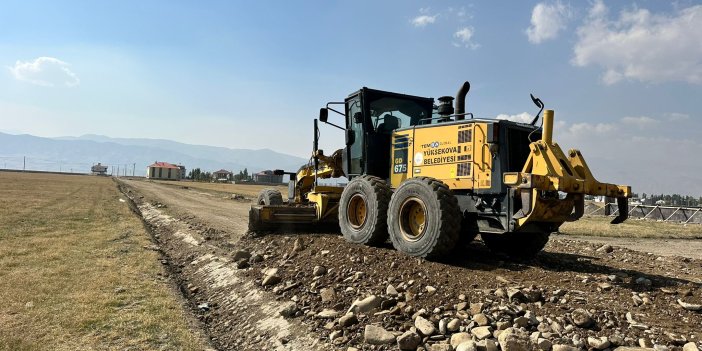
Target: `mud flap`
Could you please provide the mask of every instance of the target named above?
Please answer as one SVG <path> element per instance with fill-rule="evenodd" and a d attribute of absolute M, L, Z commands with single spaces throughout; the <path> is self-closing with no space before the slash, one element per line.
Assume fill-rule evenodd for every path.
<path fill-rule="evenodd" d="M 618 214 L 610 223 L 613 224 L 619 224 L 623 222 L 627 219 L 628 219 L 628 211 L 629 213 L 628 205 L 628 199 L 623 197 L 619 197 L 621 198 L 617 198 Z"/>

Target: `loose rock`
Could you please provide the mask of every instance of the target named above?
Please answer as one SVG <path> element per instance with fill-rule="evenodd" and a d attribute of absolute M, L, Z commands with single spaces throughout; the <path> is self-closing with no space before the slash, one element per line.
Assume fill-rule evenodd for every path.
<path fill-rule="evenodd" d="M 356 311 L 356 313 L 368 313 L 373 311 L 379 308 L 383 300 L 379 297 L 375 295 L 370 295 L 362 300 L 358 300 L 353 303 L 349 311 Z"/>
<path fill-rule="evenodd" d="M 278 269 L 276 268 L 270 268 L 264 273 L 264 277 L 262 281 L 262 286 L 267 286 L 274 285 L 280 282 L 282 279 L 278 274 Z"/>
<path fill-rule="evenodd" d="M 326 319 L 336 318 L 339 314 L 339 312 L 335 310 L 331 309 L 325 309 L 320 312 L 316 314 L 316 316 L 317 318 Z"/>
<path fill-rule="evenodd" d="M 580 351 L 579 348 L 569 345 L 557 344 L 552 346 L 552 351 Z"/>
<path fill-rule="evenodd" d="M 294 317 L 298 310 L 297 305 L 293 302 L 289 302 L 282 306 L 279 310 L 279 314 L 285 318 L 290 318 Z"/>
<path fill-rule="evenodd" d="M 414 351 L 417 347 L 421 341 L 421 337 L 415 332 L 411 331 L 408 331 L 403 334 L 397 338 L 397 344 L 400 350 L 409 350 Z"/>
<path fill-rule="evenodd" d="M 480 313 L 473 316 L 472 320 L 478 324 L 478 326 L 485 326 L 489 325 L 489 321 L 486 315 L 481 313 Z"/>
<path fill-rule="evenodd" d="M 434 324 L 430 321 L 420 316 L 417 316 L 415 320 L 415 326 L 420 333 L 424 336 L 430 336 L 437 332 Z"/>
<path fill-rule="evenodd" d="M 376 345 L 393 344 L 396 340 L 395 335 L 387 331 L 381 327 L 373 325 L 366 325 L 364 332 L 364 342 L 369 344 Z"/>
<path fill-rule="evenodd" d="M 589 312 L 580 308 L 575 310 L 571 313 L 571 317 L 575 325 L 579 327 L 586 328 L 591 327 L 594 322 Z"/>
<path fill-rule="evenodd" d="M 233 261 L 237 261 L 243 259 L 249 260 L 251 257 L 251 253 L 245 250 L 236 250 L 232 255 L 232 259 Z"/>
<path fill-rule="evenodd" d="M 433 351 L 452 351 L 452 346 L 448 344 L 435 344 L 431 346 L 430 350 Z"/>
<path fill-rule="evenodd" d="M 534 349 L 534 347 L 529 337 L 516 329 L 512 328 L 508 328 L 500 333 L 498 337 L 498 341 L 500 345 L 502 351 L 530 351 Z"/>
<path fill-rule="evenodd" d="M 485 339 L 491 336 L 492 334 L 492 328 L 489 326 L 480 326 L 482 327 L 478 327 L 471 329 L 471 333 L 479 340 Z"/>
<path fill-rule="evenodd" d="M 453 318 L 455 319 L 450 320 L 447 325 L 447 330 L 450 332 L 455 332 L 459 330 L 461 322 L 460 321 L 458 318 Z"/>
<path fill-rule="evenodd" d="M 316 276 L 321 276 L 327 273 L 327 271 L 326 267 L 322 266 L 315 266 L 313 269 L 313 275 Z"/>
<path fill-rule="evenodd" d="M 478 351 L 478 345 L 473 341 L 471 339 L 460 344 L 456 347 L 455 346 L 455 351 Z"/>
<path fill-rule="evenodd" d="M 589 346 L 597 350 L 602 350 L 606 349 L 610 346 L 610 342 L 607 337 L 602 337 L 598 338 L 592 337 L 588 337 L 587 341 Z"/>
<path fill-rule="evenodd" d="M 471 335 L 471 334 L 464 332 L 460 332 L 462 333 L 457 333 L 452 335 L 450 340 L 450 344 L 454 347 L 456 348 L 457 347 L 461 344 L 466 342 L 472 340 Z"/>
<path fill-rule="evenodd" d="M 336 298 L 336 294 L 334 289 L 332 288 L 324 288 L 320 290 L 320 295 L 322 302 L 330 302 L 335 300 Z"/>
<path fill-rule="evenodd" d="M 359 322 L 357 316 L 353 314 L 349 314 L 342 316 L 339 320 L 339 325 L 344 328 L 349 327 L 358 323 Z"/>
<path fill-rule="evenodd" d="M 681 299 L 678 299 L 677 301 L 680 306 L 681 306 L 685 309 L 691 311 L 701 311 L 702 309 L 702 304 L 695 304 L 686 302 Z"/>

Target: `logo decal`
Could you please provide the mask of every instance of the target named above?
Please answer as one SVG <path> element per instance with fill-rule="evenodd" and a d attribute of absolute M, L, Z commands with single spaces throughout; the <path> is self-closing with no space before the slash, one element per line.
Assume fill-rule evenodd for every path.
<path fill-rule="evenodd" d="M 421 165 L 423 162 L 423 153 L 421 152 L 417 152 L 414 157 L 414 164 L 419 165 Z"/>

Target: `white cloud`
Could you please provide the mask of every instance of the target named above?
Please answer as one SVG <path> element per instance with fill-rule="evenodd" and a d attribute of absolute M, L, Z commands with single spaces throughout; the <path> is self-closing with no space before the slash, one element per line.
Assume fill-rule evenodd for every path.
<path fill-rule="evenodd" d="M 680 121 L 689 119 L 690 116 L 688 114 L 678 113 L 665 113 L 664 116 L 668 121 Z"/>
<path fill-rule="evenodd" d="M 15 79 L 42 86 L 50 87 L 58 85 L 63 85 L 69 87 L 73 87 L 78 85 L 80 81 L 76 74 L 69 69 L 69 64 L 53 57 L 40 57 L 32 61 L 23 62 L 18 60 L 13 67 L 8 67 Z"/>
<path fill-rule="evenodd" d="M 459 41 L 452 44 L 457 47 L 461 47 L 462 46 L 467 48 L 476 49 L 480 46 L 472 41 L 474 34 L 474 28 L 469 26 L 461 28 L 454 33 L 454 38 Z"/>
<path fill-rule="evenodd" d="M 534 115 L 530 114 L 527 112 L 517 114 L 513 115 L 504 114 L 500 114 L 495 117 L 495 119 L 507 120 L 522 123 L 529 123 L 533 120 L 534 116 Z"/>
<path fill-rule="evenodd" d="M 525 31 L 528 37 L 530 43 L 538 44 L 546 40 L 553 39 L 557 37 L 560 31 L 566 28 L 566 24 L 572 15 L 568 6 L 564 5 L 559 1 L 554 2 L 556 3 L 548 4 L 544 2 L 539 3 L 533 8 L 531 18 L 531 24 Z"/>
<path fill-rule="evenodd" d="M 432 24 L 435 23 L 437 16 L 438 18 L 438 13 L 437 15 L 421 15 L 416 17 L 411 20 L 412 25 L 416 27 L 424 27 L 428 25 L 428 24 Z"/>
<path fill-rule="evenodd" d="M 574 56 L 571 62 L 577 66 L 600 66 L 604 71 L 602 78 L 603 83 L 610 85 L 626 79 L 648 82 L 682 81 L 695 84 L 702 84 L 702 32 L 702 4 L 680 9 L 672 14 L 655 14 L 645 9 L 634 8 L 621 12 L 616 20 L 609 19 L 607 8 L 601 0 L 596 0 L 590 10 L 587 18 L 577 30 L 578 40 L 574 47 Z"/>
<path fill-rule="evenodd" d="M 575 136 L 582 135 L 588 135 L 594 137 L 596 137 L 600 135 L 609 133 L 617 129 L 617 127 L 615 124 L 605 123 L 599 123 L 595 124 L 587 123 L 573 123 L 568 129 L 569 133 Z"/>
<path fill-rule="evenodd" d="M 645 116 L 641 116 L 637 117 L 624 117 L 620 120 L 625 124 L 632 125 L 640 129 L 648 128 L 655 125 L 659 123 L 659 121 L 655 119 Z"/>

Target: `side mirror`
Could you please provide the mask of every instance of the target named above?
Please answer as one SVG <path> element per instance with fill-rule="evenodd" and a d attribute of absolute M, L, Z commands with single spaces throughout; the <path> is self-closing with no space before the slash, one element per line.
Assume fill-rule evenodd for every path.
<path fill-rule="evenodd" d="M 362 114 L 361 112 L 355 112 L 353 116 L 354 123 L 360 124 L 363 121 Z"/>
<path fill-rule="evenodd" d="M 350 129 L 346 129 L 345 137 L 345 141 L 346 145 L 352 145 L 355 141 L 355 134 L 354 130 Z"/>
<path fill-rule="evenodd" d="M 280 169 L 277 169 L 273 171 L 273 174 L 277 176 L 281 176 L 285 174 L 285 171 Z"/>
<path fill-rule="evenodd" d="M 328 119 L 328 109 L 326 108 L 321 108 L 320 111 L 319 116 L 319 120 L 322 122 L 326 123 Z"/>

